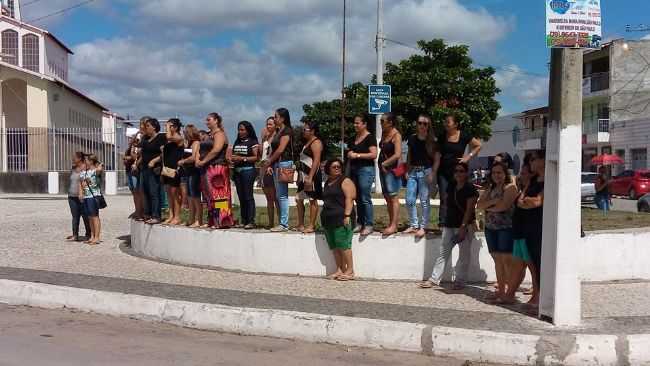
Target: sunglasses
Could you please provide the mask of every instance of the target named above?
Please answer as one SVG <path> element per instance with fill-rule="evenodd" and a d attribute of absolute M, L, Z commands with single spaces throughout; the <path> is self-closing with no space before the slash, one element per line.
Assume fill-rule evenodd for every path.
<path fill-rule="evenodd" d="M 429 123 L 425 121 L 418 121 L 417 124 L 419 126 L 428 126 Z"/>
<path fill-rule="evenodd" d="M 338 165 L 333 165 L 329 168 L 332 169 L 342 169 L 342 166 Z"/>

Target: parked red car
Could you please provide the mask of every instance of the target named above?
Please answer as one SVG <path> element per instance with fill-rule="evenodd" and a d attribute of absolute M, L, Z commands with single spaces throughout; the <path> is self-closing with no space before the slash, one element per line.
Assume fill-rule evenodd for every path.
<path fill-rule="evenodd" d="M 611 195 L 627 196 L 631 199 L 635 200 L 639 197 L 647 193 L 650 193 L 650 170 L 626 170 L 617 176 L 613 177 L 610 183 L 609 190 Z"/>

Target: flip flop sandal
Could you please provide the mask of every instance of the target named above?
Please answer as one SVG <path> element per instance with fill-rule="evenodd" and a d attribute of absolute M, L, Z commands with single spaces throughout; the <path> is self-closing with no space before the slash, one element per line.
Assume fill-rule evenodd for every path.
<path fill-rule="evenodd" d="M 435 284 L 430 281 L 424 281 L 426 282 L 419 283 L 418 286 L 419 288 L 424 289 L 430 289 L 435 287 Z"/>
<path fill-rule="evenodd" d="M 354 276 L 343 275 L 339 275 L 335 280 L 343 282 L 352 281 L 354 281 Z"/>

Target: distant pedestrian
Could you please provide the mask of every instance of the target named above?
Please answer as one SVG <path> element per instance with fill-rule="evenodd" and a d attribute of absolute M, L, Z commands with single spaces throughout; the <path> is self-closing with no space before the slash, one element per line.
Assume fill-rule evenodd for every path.
<path fill-rule="evenodd" d="M 80 176 L 84 166 L 84 154 L 81 152 L 74 152 L 72 159 L 72 168 L 70 172 L 68 195 L 68 201 L 72 219 L 72 235 L 66 238 L 67 241 L 80 241 L 79 228 L 81 219 L 83 219 L 86 240 L 91 239 L 91 229 L 88 217 L 85 213 L 83 207 L 83 199 L 79 198 Z"/>
<path fill-rule="evenodd" d="M 595 186 L 596 193 L 595 196 L 595 202 L 598 208 L 602 210 L 606 215 L 610 208 L 610 204 L 611 196 L 610 198 L 609 188 L 610 180 L 605 166 L 601 166 L 598 170 L 598 175 L 596 179 Z"/>
<path fill-rule="evenodd" d="M 400 210 L 399 199 L 399 192 L 402 186 L 402 175 L 396 172 L 400 162 L 402 151 L 402 136 L 397 127 L 397 116 L 393 113 L 386 113 L 381 117 L 382 133 L 382 138 L 380 144 L 380 152 L 378 162 L 380 170 L 380 181 L 384 197 L 386 201 L 389 217 L 389 225 L 383 232 L 383 236 L 389 236 L 394 234 L 398 231 L 399 215 Z"/>
<path fill-rule="evenodd" d="M 327 162 L 325 169 L 328 178 L 323 191 L 323 198 L 324 204 L 321 215 L 321 222 L 324 229 L 327 242 L 334 255 L 337 267 L 336 272 L 328 277 L 340 281 L 349 281 L 355 279 L 352 251 L 352 222 L 353 206 L 356 194 L 356 190 L 353 182 L 343 174 L 343 162 L 339 159 L 335 159 Z"/>
<path fill-rule="evenodd" d="M 440 168 L 438 171 L 438 187 L 440 195 L 439 222 L 439 226 L 444 227 L 447 207 L 447 198 L 446 194 L 449 183 L 453 181 L 454 175 L 454 168 L 458 162 L 467 163 L 478 154 L 481 148 L 481 143 L 479 139 L 471 135 L 466 131 L 461 129 L 461 126 L 455 114 L 449 114 L 445 120 L 445 129 L 444 133 L 437 137 L 437 141 L 440 148 L 441 158 Z M 468 145 L 470 149 L 469 153 L 465 155 Z"/>
<path fill-rule="evenodd" d="M 475 209 L 479 193 L 469 179 L 469 168 L 467 163 L 459 162 L 454 169 L 454 178 L 447 189 L 449 205 L 445 213 L 445 222 L 442 228 L 442 244 L 434 264 L 434 268 L 430 278 L 420 284 L 420 288 L 431 288 L 440 285 L 444 271 L 450 261 L 453 248 L 457 245 L 459 246 L 459 258 L 456 266 L 453 290 L 459 290 L 464 288 L 469 269 L 472 243 L 474 239 L 476 215 Z"/>
<path fill-rule="evenodd" d="M 99 216 L 100 204 L 99 200 L 103 198 L 100 187 L 100 177 L 103 172 L 103 166 L 94 154 L 85 155 L 85 160 L 83 169 L 80 174 L 79 195 L 79 199 L 83 200 L 84 212 L 89 220 L 91 231 L 91 236 L 85 243 L 91 245 L 95 245 L 100 243 L 101 229 L 101 224 Z"/>
<path fill-rule="evenodd" d="M 297 230 L 307 234 L 315 231 L 319 208 L 318 201 L 322 199 L 323 186 L 321 167 L 321 161 L 324 151 L 324 147 L 319 135 L 318 123 L 306 120 L 303 124 L 303 138 L 305 142 L 300 155 L 300 165 L 298 179 L 298 189 L 296 197 L 298 220 Z M 305 227 L 305 210 L 304 201 L 309 200 L 309 223 Z"/>
<path fill-rule="evenodd" d="M 364 236 L 372 234 L 374 230 L 374 216 L 372 198 L 372 187 L 375 181 L 375 160 L 378 154 L 376 137 L 368 131 L 368 122 L 366 117 L 362 115 L 357 115 L 354 119 L 355 136 L 347 144 L 348 151 L 347 153 L 348 175 L 355 184 L 357 194 L 356 199 L 357 221 L 354 232 Z"/>

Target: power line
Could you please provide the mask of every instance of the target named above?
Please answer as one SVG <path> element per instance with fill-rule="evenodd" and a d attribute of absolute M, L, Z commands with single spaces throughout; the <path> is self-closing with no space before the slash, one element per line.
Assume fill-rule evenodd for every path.
<path fill-rule="evenodd" d="M 27 23 L 31 23 L 36 22 L 52 17 L 64 14 L 65 13 L 72 10 L 83 6 L 95 1 L 96 0 L 87 0 L 82 2 L 68 7 L 52 13 L 33 19 L 26 21 Z M 39 0 L 34 0 L 34 2 L 37 1 L 41 1 Z"/>
<path fill-rule="evenodd" d="M 22 4 L 22 7 L 28 6 L 41 1 L 42 0 L 33 0 L 24 4 Z"/>
<path fill-rule="evenodd" d="M 492 65 L 478 63 L 474 62 L 475 65 L 483 67 L 490 67 L 494 69 L 506 72 L 526 75 L 530 76 L 541 77 L 548 77 L 548 75 L 541 74 L 518 69 L 514 69 L 509 67 Z M 419 47 L 415 46 L 399 41 L 391 39 L 384 37 L 384 40 L 398 45 L 418 51 L 423 51 Z"/>

